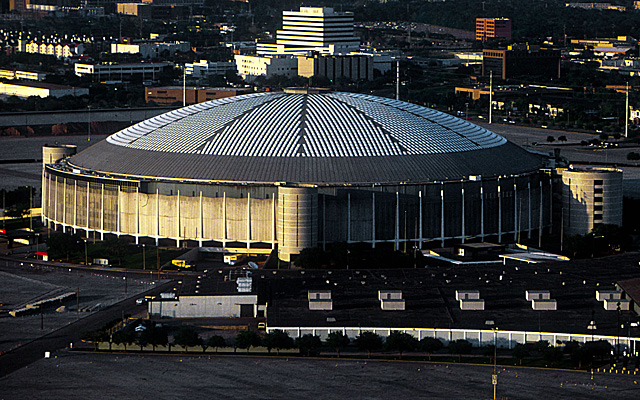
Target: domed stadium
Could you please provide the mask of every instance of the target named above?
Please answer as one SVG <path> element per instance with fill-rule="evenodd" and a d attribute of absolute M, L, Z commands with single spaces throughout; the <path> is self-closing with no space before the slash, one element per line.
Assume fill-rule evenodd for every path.
<path fill-rule="evenodd" d="M 362 94 L 301 90 L 258 93 L 200 103 L 154 117 L 120 131 L 72 157 L 44 155 L 43 217 L 50 225 L 68 230 L 133 237 L 136 242 L 144 238 L 190 245 L 278 249 L 279 257 L 286 261 L 305 248 L 336 242 L 366 242 L 372 246 L 409 244 L 421 248 L 432 241 L 442 244 L 450 240 L 487 239 L 501 241 L 512 240 L 518 232 L 529 234 L 550 224 L 550 180 L 540 172 L 545 161 L 486 129 L 438 111 L 405 102 Z"/>

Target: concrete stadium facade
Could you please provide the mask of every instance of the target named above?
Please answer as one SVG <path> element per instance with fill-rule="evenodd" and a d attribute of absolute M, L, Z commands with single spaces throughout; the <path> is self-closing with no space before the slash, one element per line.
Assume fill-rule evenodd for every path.
<path fill-rule="evenodd" d="M 463 241 L 475 238 L 503 241 L 514 240 L 518 234 L 533 235 L 541 227 L 551 227 L 551 179 L 542 169 L 544 160 L 475 125 L 435 111 L 399 101 L 349 93 L 291 93 L 263 93 L 211 101 L 152 118 L 117 133 L 75 156 L 54 161 L 48 155 L 43 171 L 43 220 L 54 227 L 89 234 L 128 236 L 136 240 L 175 241 L 175 246 L 190 245 L 278 249 L 279 258 L 288 261 L 303 249 L 338 242 L 380 244 L 424 247 L 430 242 Z"/>

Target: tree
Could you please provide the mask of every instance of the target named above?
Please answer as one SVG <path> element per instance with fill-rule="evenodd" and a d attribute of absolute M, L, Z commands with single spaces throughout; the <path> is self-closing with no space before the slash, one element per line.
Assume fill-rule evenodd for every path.
<path fill-rule="evenodd" d="M 640 153 L 635 152 L 631 152 L 627 154 L 627 160 L 634 161 L 640 160 Z"/>
<path fill-rule="evenodd" d="M 261 342 L 260 338 L 256 332 L 247 330 L 248 331 L 242 331 L 237 334 L 235 341 L 235 345 L 239 348 L 244 349 L 248 352 L 251 347 L 259 346 Z"/>
<path fill-rule="evenodd" d="M 135 337 L 133 333 L 129 330 L 121 330 L 114 333 L 112 338 L 114 343 L 119 344 L 123 344 L 126 352 L 127 346 L 128 345 L 134 343 L 135 339 Z"/>
<path fill-rule="evenodd" d="M 308 356 L 316 355 L 318 350 L 322 345 L 320 337 L 310 334 L 306 334 L 296 339 L 295 342 L 301 354 Z"/>
<path fill-rule="evenodd" d="M 350 344 L 350 339 L 346 335 L 341 332 L 336 331 L 329 333 L 326 342 L 328 345 L 336 350 L 338 358 L 340 357 L 340 349 L 345 347 Z"/>
<path fill-rule="evenodd" d="M 408 351 L 412 351 L 416 349 L 418 342 L 416 338 L 406 333 L 398 331 L 392 331 L 386 339 L 385 345 L 388 350 L 395 351 L 399 351 L 399 358 L 402 359 L 402 353 Z"/>
<path fill-rule="evenodd" d="M 216 351 L 217 352 L 219 347 L 224 347 L 226 346 L 226 342 L 224 338 L 223 337 L 218 335 L 213 335 L 215 336 L 212 336 L 208 339 L 207 344 L 209 347 L 213 347 Z"/>
<path fill-rule="evenodd" d="M 448 347 L 451 354 L 458 354 L 459 358 L 459 362 L 461 362 L 461 358 L 462 354 L 467 354 L 471 353 L 473 346 L 469 341 L 462 339 L 458 339 L 449 343 Z"/>
<path fill-rule="evenodd" d="M 564 135 L 561 136 L 557 139 L 561 142 L 563 142 L 563 143 L 567 141 L 567 137 Z"/>
<path fill-rule="evenodd" d="M 526 345 L 522 344 L 516 344 L 512 352 L 513 357 L 517 359 L 519 361 L 519 365 L 522 365 L 522 362 L 524 358 L 529 356 L 530 355 Z"/>
<path fill-rule="evenodd" d="M 274 330 L 274 331 L 267 333 L 262 340 L 263 345 L 266 346 L 269 352 L 273 349 L 276 349 L 278 356 L 280 349 L 288 349 L 294 347 L 294 343 L 293 339 L 289 336 L 287 332 L 280 330 Z"/>
<path fill-rule="evenodd" d="M 429 357 L 429 360 L 431 360 L 431 355 L 435 352 L 441 350 L 444 346 L 441 340 L 436 338 L 426 337 L 419 341 L 419 349 L 428 353 Z"/>
<path fill-rule="evenodd" d="M 168 343 L 168 336 L 166 330 L 163 328 L 152 326 L 141 333 L 139 340 L 140 344 L 143 340 L 145 344 L 151 344 L 154 352 L 157 346 L 166 346 Z"/>
<path fill-rule="evenodd" d="M 82 337 L 82 341 L 93 343 L 94 343 L 96 352 L 98 350 L 98 346 L 100 342 L 104 341 L 107 339 L 106 334 L 104 331 L 98 330 L 92 330 L 94 331 L 89 331 L 84 333 Z"/>
<path fill-rule="evenodd" d="M 382 338 L 377 334 L 373 332 L 365 332 L 360 333 L 355 339 L 356 346 L 361 350 L 365 350 L 368 354 L 368 358 L 372 357 L 370 352 L 382 349 L 383 345 Z"/>
<path fill-rule="evenodd" d="M 555 139 L 553 136 L 549 135 L 546 140 L 547 142 L 552 143 L 556 140 Z"/>
<path fill-rule="evenodd" d="M 50 236 L 46 241 L 49 253 L 52 258 L 62 258 L 63 256 L 69 259 L 72 253 L 80 253 L 83 249 L 83 242 L 81 237 L 76 234 L 72 235 L 66 234 L 56 234 Z"/>
<path fill-rule="evenodd" d="M 195 346 L 200 345 L 202 341 L 197 332 L 190 328 L 181 328 L 178 332 L 174 337 L 174 343 L 181 346 L 185 348 L 185 351 L 188 351 L 188 346 Z"/>

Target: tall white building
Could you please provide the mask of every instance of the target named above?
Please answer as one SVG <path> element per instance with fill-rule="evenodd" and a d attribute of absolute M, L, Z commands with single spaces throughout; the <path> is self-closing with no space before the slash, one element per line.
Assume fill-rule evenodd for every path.
<path fill-rule="evenodd" d="M 360 40 L 354 33 L 353 24 L 354 18 L 352 12 L 336 12 L 332 7 L 300 7 L 300 11 L 283 11 L 283 28 L 277 31 L 277 38 L 276 43 L 270 42 L 257 43 L 257 54 L 303 54 L 313 51 L 331 54 L 341 54 L 359 50 Z"/>

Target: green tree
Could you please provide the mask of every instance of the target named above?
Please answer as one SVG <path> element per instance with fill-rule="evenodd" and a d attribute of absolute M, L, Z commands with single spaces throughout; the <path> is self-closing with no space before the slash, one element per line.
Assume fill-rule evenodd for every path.
<path fill-rule="evenodd" d="M 84 248 L 82 238 L 76 234 L 72 235 L 66 234 L 53 234 L 46 241 L 49 253 L 52 258 L 60 258 L 64 257 L 68 260 L 72 254 L 82 252 Z"/>
<path fill-rule="evenodd" d="M 207 344 L 208 346 L 214 348 L 217 353 L 218 349 L 218 348 L 227 346 L 226 345 L 226 341 L 223 337 L 218 335 L 213 335 L 215 336 L 212 336 L 208 339 Z"/>
<path fill-rule="evenodd" d="M 567 142 L 567 137 L 565 135 L 561 135 L 560 137 L 559 135 L 558 141 L 563 142 L 563 143 Z"/>
<path fill-rule="evenodd" d="M 449 343 L 448 347 L 451 354 L 458 354 L 459 358 L 459 362 L 461 362 L 461 357 L 463 354 L 467 354 L 471 353 L 473 346 L 469 341 L 462 339 L 458 339 Z"/>
<path fill-rule="evenodd" d="M 427 352 L 430 360 L 433 353 L 442 349 L 444 345 L 441 340 L 436 338 L 426 337 L 419 341 L 419 349 L 422 351 Z"/>
<path fill-rule="evenodd" d="M 320 337 L 310 334 L 306 334 L 301 337 L 296 338 L 295 342 L 301 354 L 308 356 L 317 355 L 318 350 L 322 344 Z"/>
<path fill-rule="evenodd" d="M 168 343 L 168 336 L 165 328 L 158 327 L 152 326 L 141 333 L 138 341 L 144 341 L 145 345 L 148 344 L 152 345 L 153 351 L 155 351 L 157 346 L 166 346 Z"/>
<path fill-rule="evenodd" d="M 336 331 L 329 333 L 326 341 L 327 345 L 328 345 L 336 350 L 338 358 L 340 357 L 340 350 L 346 347 L 350 344 L 350 340 L 347 335 L 341 332 Z"/>
<path fill-rule="evenodd" d="M 263 345 L 266 346 L 269 352 L 273 349 L 276 349 L 278 356 L 281 349 L 288 349 L 294 347 L 294 343 L 293 339 L 289 336 L 287 332 L 280 330 L 275 330 L 266 334 L 262 340 Z"/>
<path fill-rule="evenodd" d="M 399 354 L 399 358 L 402 359 L 403 352 L 412 351 L 416 349 L 418 342 L 416 338 L 406 333 L 398 331 L 392 331 L 386 339 L 385 344 L 386 348 L 391 351 L 397 351 Z"/>
<path fill-rule="evenodd" d="M 126 352 L 127 346 L 128 345 L 133 344 L 135 340 L 135 337 L 133 333 L 129 330 L 121 330 L 114 333 L 112 338 L 114 343 L 119 344 L 123 344 Z"/>
<path fill-rule="evenodd" d="M 555 139 L 553 136 L 549 135 L 546 140 L 548 143 L 552 143 L 556 140 Z"/>
<path fill-rule="evenodd" d="M 89 331 L 84 333 L 81 339 L 82 341 L 86 342 L 93 343 L 96 351 L 98 350 L 98 346 L 100 342 L 107 340 L 107 336 L 105 332 L 101 330 L 92 330 L 94 331 Z"/>
<path fill-rule="evenodd" d="M 368 358 L 372 357 L 370 352 L 379 350 L 383 348 L 383 342 L 381 336 L 373 332 L 364 331 L 360 333 L 355 339 L 355 343 L 360 350 L 365 350 L 368 354 Z"/>
<path fill-rule="evenodd" d="M 185 351 L 188 351 L 188 347 L 200 345 L 202 341 L 197 332 L 191 328 L 184 327 L 186 328 L 181 328 L 178 332 L 174 337 L 174 343 L 181 346 L 185 348 Z"/>
<path fill-rule="evenodd" d="M 235 341 L 235 346 L 239 348 L 244 349 L 248 352 L 251 347 L 260 346 L 261 342 L 260 338 L 256 332 L 248 330 L 242 331 L 237 334 Z"/>
<path fill-rule="evenodd" d="M 522 344 L 516 344 L 512 352 L 513 357 L 517 359 L 519 361 L 519 365 L 522 365 L 523 359 L 529 356 L 530 355 L 526 345 Z"/>

